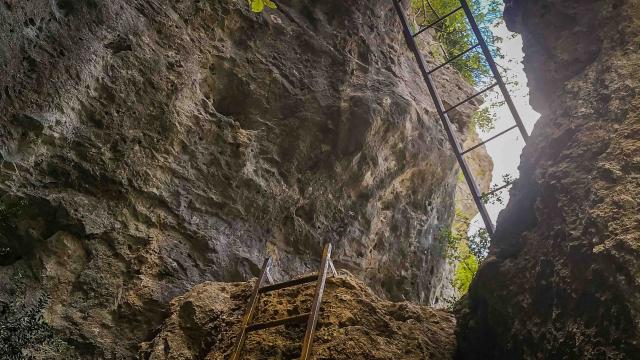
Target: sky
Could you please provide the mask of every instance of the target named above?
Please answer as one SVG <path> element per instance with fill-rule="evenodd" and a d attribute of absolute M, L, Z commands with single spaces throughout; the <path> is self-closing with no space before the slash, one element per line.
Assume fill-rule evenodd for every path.
<path fill-rule="evenodd" d="M 503 23 L 491 30 L 496 35 L 502 37 L 504 41 L 501 46 L 505 59 L 495 59 L 498 64 L 505 68 L 506 76 L 518 83 L 508 85 L 511 95 L 525 126 L 530 133 L 540 115 L 529 106 L 529 92 L 527 86 L 527 79 L 523 69 L 522 61 L 523 57 L 521 36 L 513 36 Z M 524 143 L 522 137 L 516 128 L 506 134 L 488 143 L 487 150 L 494 162 L 493 179 L 493 185 L 503 185 L 503 175 L 511 175 L 513 179 L 518 177 L 518 167 L 520 160 L 520 156 Z M 516 124 L 506 104 L 495 110 L 495 129 L 487 133 L 481 132 L 479 137 L 486 139 Z M 499 193 L 503 200 L 502 204 L 487 204 L 487 208 L 495 224 L 499 213 L 506 205 L 508 201 L 508 188 Z M 472 225 L 471 232 L 479 226 L 484 227 L 479 216 L 475 217 Z M 487 96 L 487 100 L 500 95 L 498 90 Z"/>

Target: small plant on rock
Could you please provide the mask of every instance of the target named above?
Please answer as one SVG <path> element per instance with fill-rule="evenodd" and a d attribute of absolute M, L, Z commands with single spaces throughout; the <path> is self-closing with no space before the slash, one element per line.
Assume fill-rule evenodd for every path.
<path fill-rule="evenodd" d="M 266 7 L 273 9 L 277 9 L 277 6 L 273 1 L 269 0 L 248 0 L 250 6 L 252 11 L 255 12 L 259 13 L 263 11 Z"/>

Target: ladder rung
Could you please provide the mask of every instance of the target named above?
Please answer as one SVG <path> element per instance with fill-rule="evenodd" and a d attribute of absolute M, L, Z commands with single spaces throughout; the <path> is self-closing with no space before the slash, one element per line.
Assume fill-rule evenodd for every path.
<path fill-rule="evenodd" d="M 309 283 L 318 280 L 318 274 L 309 275 L 294 279 L 262 287 L 259 289 L 259 293 L 265 293 L 285 288 L 292 287 L 297 285 Z"/>
<path fill-rule="evenodd" d="M 265 272 L 266 278 L 269 284 L 274 284 L 274 281 L 270 273 L 269 268 L 267 268 Z"/>
<path fill-rule="evenodd" d="M 467 149 L 461 153 L 463 155 L 480 147 L 493 140 L 510 131 L 518 127 L 515 125 L 495 135 L 488 139 L 481 142 Z"/>
<path fill-rule="evenodd" d="M 494 194 L 512 185 L 515 181 L 516 180 L 509 182 L 487 193 L 482 194 L 481 198 L 485 198 Z"/>
<path fill-rule="evenodd" d="M 462 6 L 459 6 L 459 7 L 447 14 L 438 19 L 429 25 L 426 26 L 421 29 L 411 36 L 415 37 L 422 33 L 423 32 L 431 28 L 445 19 L 462 9 Z"/>
<path fill-rule="evenodd" d="M 463 104 L 483 94 L 498 85 L 497 81 L 490 86 L 479 92 L 473 95 L 458 103 L 452 107 L 444 111 L 444 113 L 447 113 L 453 110 Z"/>
<path fill-rule="evenodd" d="M 287 324 L 298 323 L 307 321 L 307 320 L 311 313 L 305 313 L 303 314 L 297 315 L 285 318 L 259 323 L 255 323 L 247 326 L 246 331 L 251 332 L 265 329 Z"/>
<path fill-rule="evenodd" d="M 469 48 L 463 52 L 446 61 L 446 62 L 440 65 L 439 65 L 430 71 L 429 70 L 429 74 L 431 74 L 454 61 L 465 55 L 476 48 L 481 45 L 477 42 L 476 44 Z"/>

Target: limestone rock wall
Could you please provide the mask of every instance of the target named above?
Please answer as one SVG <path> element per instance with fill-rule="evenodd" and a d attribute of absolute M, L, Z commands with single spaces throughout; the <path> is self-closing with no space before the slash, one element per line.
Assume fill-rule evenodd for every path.
<path fill-rule="evenodd" d="M 8 326 L 0 328 L 1 351 L 54 357 L 129 358 L 169 314 L 169 301 L 204 281 L 238 281 L 252 278 L 267 253 L 275 258 L 276 279 L 308 271 L 315 265 L 324 242 L 333 242 L 337 266 L 351 270 L 379 294 L 393 300 L 407 299 L 438 306 L 452 289 L 447 278 L 452 268 L 443 258 L 437 233 L 452 220 L 457 168 L 433 106 L 404 41 L 390 1 L 280 1 L 278 9 L 255 15 L 242 0 L 178 1 L 144 0 L 1 0 L 0 5 L 0 230 L 0 320 Z M 472 90 L 452 69 L 444 69 L 436 79 L 449 106 L 468 96 Z M 453 114 L 463 134 L 474 104 L 469 104 Z M 32 321 L 42 314 L 44 322 Z"/>
<path fill-rule="evenodd" d="M 480 270 L 472 285 L 466 304 L 462 304 L 458 320 L 459 357 L 466 359 L 605 359 L 637 359 L 640 353 L 640 115 L 640 2 L 633 0 L 598 1 L 517 1 L 510 1 L 505 13 L 509 26 L 523 35 L 525 58 L 525 69 L 528 75 L 533 105 L 542 115 L 523 154 L 519 180 L 512 190 L 510 203 L 500 217 L 490 257 Z"/>

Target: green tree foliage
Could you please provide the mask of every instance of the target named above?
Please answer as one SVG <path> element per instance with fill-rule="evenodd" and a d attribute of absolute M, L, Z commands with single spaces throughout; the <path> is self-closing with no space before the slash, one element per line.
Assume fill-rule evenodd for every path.
<path fill-rule="evenodd" d="M 479 263 L 477 258 L 474 254 L 469 251 L 462 248 L 461 251 L 463 255 L 457 266 L 453 283 L 454 287 L 457 289 L 459 294 L 464 294 L 468 292 L 470 284 L 478 270 Z"/>
<path fill-rule="evenodd" d="M 443 58 L 452 58 L 476 44 L 476 40 L 463 11 L 458 11 L 434 26 L 437 39 L 441 46 Z M 470 0 L 468 2 L 484 38 L 489 46 L 493 56 L 499 58 L 503 57 L 498 45 L 504 40 L 494 35 L 490 29 L 501 21 L 502 0 Z M 411 5 L 417 22 L 421 27 L 430 24 L 460 6 L 459 0 L 411 0 Z M 477 49 L 468 53 L 452 63 L 453 67 L 457 69 L 472 85 L 479 85 L 484 83 L 491 73 L 489 68 L 480 50 Z"/>
<path fill-rule="evenodd" d="M 480 229 L 471 233 L 466 233 L 459 231 L 455 231 L 448 229 L 441 231 L 439 238 L 443 251 L 443 256 L 448 259 L 460 261 L 468 255 L 465 252 L 467 251 L 477 259 L 481 261 L 485 259 L 488 253 L 490 242 L 490 238 L 487 231 L 484 229 Z M 461 252 L 460 244 L 464 244 L 464 249 L 465 251 Z M 466 219 L 462 220 L 457 221 L 467 221 L 470 225 L 470 220 Z"/>
<path fill-rule="evenodd" d="M 440 49 L 438 56 L 444 61 L 455 57 L 478 43 L 462 10 L 461 9 L 434 26 L 435 35 Z M 502 24 L 502 0 L 467 0 L 476 21 L 494 59 L 504 59 L 500 46 L 504 39 L 495 35 L 492 29 Z M 480 48 L 477 47 L 451 63 L 454 68 L 471 84 L 479 88 L 484 88 L 493 82 L 491 71 Z M 421 27 L 434 22 L 460 6 L 460 0 L 411 0 L 412 12 L 415 16 L 415 22 Z M 505 103 L 501 97 L 494 97 L 490 96 L 490 100 L 474 114 L 469 124 L 470 126 L 487 133 L 495 129 L 495 111 Z M 514 79 L 502 75 L 508 83 L 515 83 Z"/>
<path fill-rule="evenodd" d="M 257 13 L 262 12 L 265 8 L 266 7 L 273 9 L 277 8 L 276 4 L 273 1 L 269 0 L 248 0 L 250 6 L 252 11 Z"/>
<path fill-rule="evenodd" d="M 452 229 L 444 229 L 440 232 L 439 237 L 443 256 L 447 259 L 457 264 L 455 274 L 452 285 L 458 290 L 459 294 L 465 294 L 479 267 L 479 263 L 487 257 L 489 251 L 490 239 L 488 232 L 484 229 L 479 229 L 473 232 L 467 231 L 471 226 L 471 219 L 458 211 L 456 215 L 456 221 L 457 225 Z"/>
<path fill-rule="evenodd" d="M 481 199 L 486 204 L 497 204 L 504 205 L 506 200 L 504 196 L 504 191 L 515 182 L 516 179 L 510 174 L 502 174 L 502 182 L 494 185 L 490 187 L 489 193 L 493 193 L 490 195 L 483 195 Z"/>

